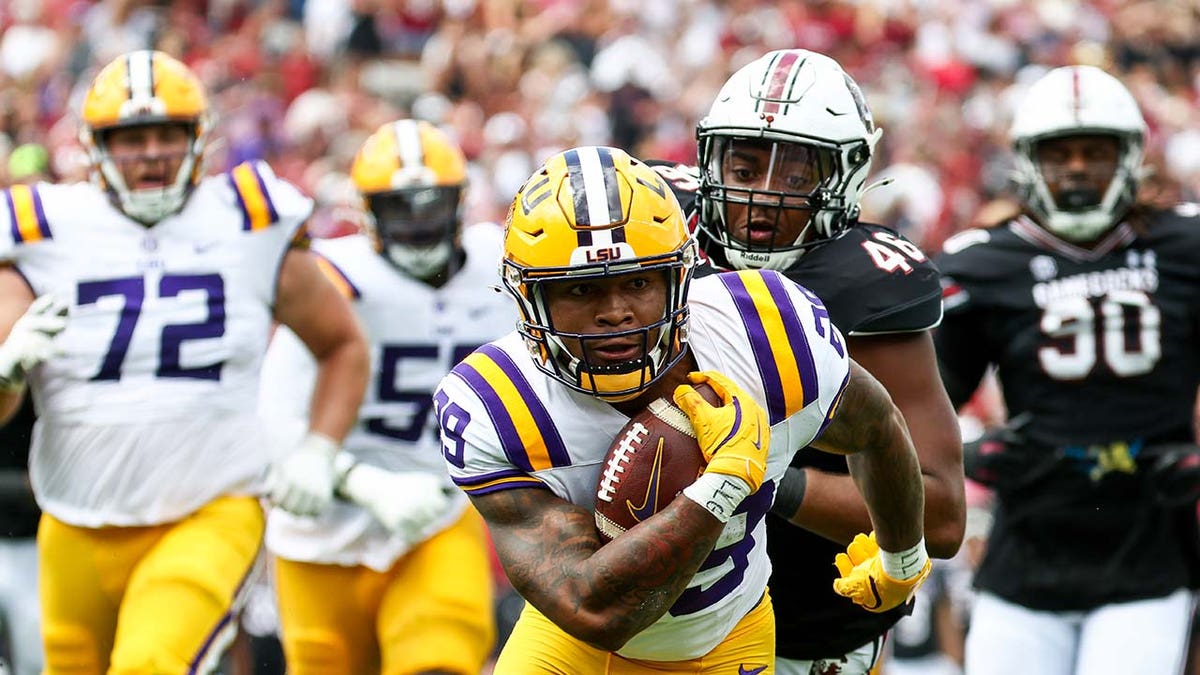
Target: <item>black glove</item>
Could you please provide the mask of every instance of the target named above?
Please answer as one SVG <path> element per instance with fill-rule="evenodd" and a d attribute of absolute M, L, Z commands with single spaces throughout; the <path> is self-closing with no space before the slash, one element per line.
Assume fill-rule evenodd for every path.
<path fill-rule="evenodd" d="M 963 454 L 964 472 L 967 478 L 990 488 L 1001 488 L 1014 484 L 1030 470 L 1029 456 L 1019 450 L 1028 443 L 1022 431 L 1032 418 L 1031 413 L 1025 412 L 1013 418 L 1004 426 L 988 430 L 977 439 L 963 444 Z"/>
<path fill-rule="evenodd" d="M 1146 447 L 1142 452 L 1144 459 L 1145 474 L 1158 502 L 1167 506 L 1180 506 L 1195 502 L 1200 498 L 1200 446 L 1190 443 L 1165 443 Z"/>

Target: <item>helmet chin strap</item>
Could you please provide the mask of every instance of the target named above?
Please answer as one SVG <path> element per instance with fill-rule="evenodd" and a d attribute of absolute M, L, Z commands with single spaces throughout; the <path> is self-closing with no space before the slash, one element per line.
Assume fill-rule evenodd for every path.
<path fill-rule="evenodd" d="M 613 373 L 593 373 L 588 370 L 583 360 L 573 355 L 565 346 L 557 336 L 548 336 L 548 345 L 550 349 L 550 358 L 558 360 L 563 369 L 574 376 L 578 385 L 585 390 L 590 390 L 599 398 L 606 401 L 616 403 L 633 399 L 642 394 L 646 385 L 652 382 L 658 374 L 655 368 L 660 368 L 666 360 L 663 356 L 666 346 L 664 342 L 665 330 L 660 333 L 660 338 L 643 360 L 643 366 L 629 372 Z M 608 393 L 625 391 L 632 390 L 627 393 Z"/>

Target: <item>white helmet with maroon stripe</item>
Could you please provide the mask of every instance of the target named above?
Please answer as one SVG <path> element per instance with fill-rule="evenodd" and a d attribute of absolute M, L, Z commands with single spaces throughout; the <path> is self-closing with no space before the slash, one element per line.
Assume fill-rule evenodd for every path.
<path fill-rule="evenodd" d="M 1094 66 L 1068 66 L 1052 70 L 1030 86 L 1016 110 L 1010 132 L 1015 154 L 1016 178 L 1021 199 L 1041 225 L 1063 239 L 1076 242 L 1092 241 L 1117 224 L 1134 200 L 1141 175 L 1146 125 L 1137 103 L 1131 94 L 1116 78 Z M 1084 135 L 1110 135 L 1116 137 L 1120 147 L 1116 170 L 1106 190 L 1097 198 L 1078 205 L 1057 204 L 1040 169 L 1036 155 L 1038 144 L 1043 140 Z"/>
<path fill-rule="evenodd" d="M 709 112 L 698 124 L 700 186 L 697 197 L 702 231 L 723 248 L 731 267 L 783 269 L 791 265 L 808 247 L 834 237 L 857 218 L 875 143 L 881 136 L 857 84 L 836 61 L 824 55 L 801 49 L 772 51 L 738 70 L 723 86 Z M 793 241 L 772 241 L 769 246 L 746 244 L 731 235 L 728 204 L 738 204 L 775 210 L 776 225 L 786 211 L 808 211 L 808 223 Z M 727 156 L 737 141 L 769 146 L 772 163 L 760 188 L 731 184 L 724 170 Z M 804 176 L 780 175 L 784 163 L 807 165 Z"/>

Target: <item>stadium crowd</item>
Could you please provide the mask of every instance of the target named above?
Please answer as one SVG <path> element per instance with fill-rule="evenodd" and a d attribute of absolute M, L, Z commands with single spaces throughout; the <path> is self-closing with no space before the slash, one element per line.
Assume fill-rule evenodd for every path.
<path fill-rule="evenodd" d="M 859 1 L 675 0 L 647 3 L 628 0 L 105 0 L 12 0 L 0 11 L 0 162 L 24 143 L 47 149 L 48 169 L 64 179 L 83 177 L 87 166 L 75 144 L 78 101 L 98 66 L 129 49 L 152 46 L 182 58 L 213 93 L 223 144 L 209 166 L 221 171 L 247 158 L 260 157 L 321 202 L 316 230 L 334 234 L 355 225 L 347 174 L 354 152 L 369 133 L 388 120 L 410 115 L 442 125 L 458 141 L 471 163 L 474 220 L 500 220 L 521 179 L 553 151 L 579 144 L 612 144 L 640 156 L 693 162 L 695 124 L 727 75 L 767 50 L 797 46 L 829 54 L 859 81 L 883 133 L 875 170 L 903 178 L 901 185 L 869 195 L 866 212 L 907 224 L 911 237 L 929 249 L 979 217 L 983 205 L 1004 190 L 1009 172 L 1005 135 L 1013 101 L 1024 86 L 1055 64 L 1088 63 L 1108 68 L 1129 85 L 1145 112 L 1151 130 L 1147 155 L 1166 200 L 1200 195 L 1200 111 L 1200 20 L 1192 3 L 1106 0 L 1082 3 L 1047 0 Z"/>
<path fill-rule="evenodd" d="M 11 0 L 0 4 L 0 186 L 42 179 L 86 180 L 89 162 L 77 139 L 81 98 L 100 67 L 129 49 L 154 48 L 178 57 L 200 77 L 219 116 L 207 170 L 226 171 L 246 160 L 262 159 L 318 202 L 310 228 L 316 236 L 333 238 L 359 230 L 364 220 L 349 172 L 356 153 L 373 131 L 391 120 L 408 117 L 429 121 L 446 131 L 467 156 L 469 180 L 467 223 L 501 220 L 522 182 L 543 160 L 568 147 L 606 144 L 627 149 L 632 156 L 695 163 L 697 124 L 728 75 L 773 48 L 801 47 L 834 56 L 859 83 L 884 134 L 876 147 L 875 176 L 895 181 L 864 195 L 864 219 L 894 226 L 929 252 L 956 232 L 1005 218 L 1012 163 L 1007 135 L 1014 105 L 1027 86 L 1053 67 L 1066 64 L 1097 64 L 1118 77 L 1134 93 L 1149 126 L 1145 161 L 1153 170 L 1141 188 L 1158 204 L 1200 199 L 1200 8 L 1182 0 L 726 0 Z M 973 492 L 964 554 L 924 591 L 942 593 L 946 600 L 927 604 L 964 616 L 973 544 L 986 530 L 987 494 Z M 273 631 L 269 593 L 264 592 L 245 617 L 253 634 Z M 963 425 L 992 426 L 1003 417 L 998 402 L 983 400 Z M 944 636 L 941 651 L 960 657 L 962 647 Z M 957 623 L 952 615 L 937 622 L 952 633 Z"/>

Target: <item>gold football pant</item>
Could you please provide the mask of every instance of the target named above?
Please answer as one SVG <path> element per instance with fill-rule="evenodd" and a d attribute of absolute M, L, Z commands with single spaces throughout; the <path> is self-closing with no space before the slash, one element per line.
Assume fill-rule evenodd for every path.
<path fill-rule="evenodd" d="M 529 675 L 538 674 L 571 675 L 586 673 L 598 675 L 632 675 L 668 673 L 727 675 L 746 673 L 766 675 L 774 672 L 775 650 L 775 624 L 770 596 L 764 594 L 762 601 L 743 618 L 723 641 L 704 656 L 694 659 L 672 662 L 635 660 L 597 649 L 571 636 L 554 624 L 528 602 L 525 607 L 499 658 L 493 675 Z"/>
<path fill-rule="evenodd" d="M 470 506 L 457 523 L 416 547 L 383 573 L 361 566 L 351 567 L 308 563 L 277 559 L 275 566 L 283 645 L 290 675 L 358 675 L 381 672 L 385 675 L 405 675 L 430 671 L 477 674 L 490 653 L 495 637 L 488 545 L 481 517 Z"/>
<path fill-rule="evenodd" d="M 236 632 L 236 603 L 258 556 L 264 529 L 264 515 L 256 497 L 222 497 L 178 522 L 154 526 L 87 528 L 71 526 L 43 513 L 39 529 L 39 589 L 43 614 L 43 639 L 46 656 L 46 675 L 174 675 L 209 672 Z"/>

